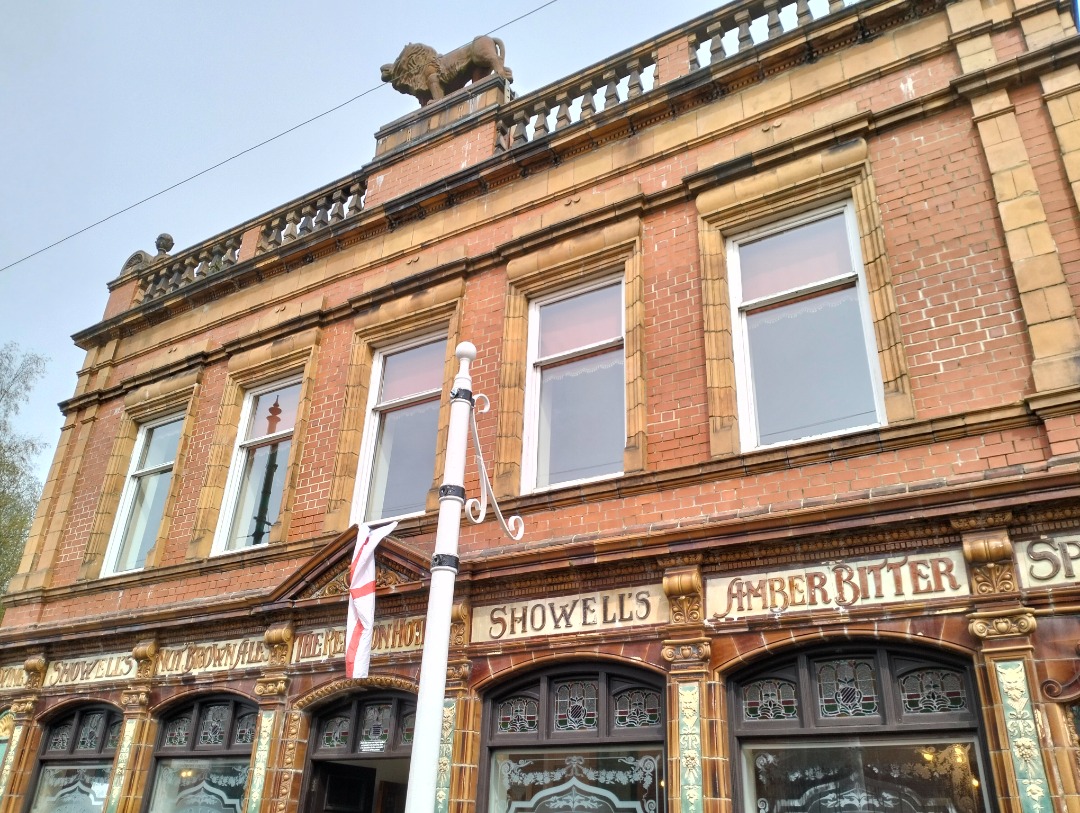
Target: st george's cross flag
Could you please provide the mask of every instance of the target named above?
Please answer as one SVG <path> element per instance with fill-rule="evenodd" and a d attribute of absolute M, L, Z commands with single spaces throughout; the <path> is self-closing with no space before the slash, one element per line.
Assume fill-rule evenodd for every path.
<path fill-rule="evenodd" d="M 375 529 L 360 524 L 349 571 L 349 593 L 346 638 L 346 673 L 349 678 L 365 678 L 368 674 L 370 661 L 375 599 L 375 549 L 380 541 L 396 527 L 396 521 Z"/>

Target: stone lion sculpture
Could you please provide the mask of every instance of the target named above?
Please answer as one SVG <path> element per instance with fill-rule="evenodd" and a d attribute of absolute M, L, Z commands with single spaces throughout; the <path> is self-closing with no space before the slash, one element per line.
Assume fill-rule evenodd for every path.
<path fill-rule="evenodd" d="M 394 62 L 381 66 L 381 78 L 399 92 L 416 97 L 423 106 L 463 87 L 470 81 L 476 82 L 493 73 L 511 83 L 513 79 L 512 72 L 504 66 L 505 46 L 500 39 L 487 36 L 478 36 L 470 43 L 441 56 L 431 46 L 415 43 L 407 44 Z"/>

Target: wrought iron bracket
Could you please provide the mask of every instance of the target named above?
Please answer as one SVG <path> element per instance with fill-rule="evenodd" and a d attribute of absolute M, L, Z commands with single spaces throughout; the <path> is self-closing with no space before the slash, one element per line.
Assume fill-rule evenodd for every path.
<path fill-rule="evenodd" d="M 474 407 L 470 415 L 472 437 L 480 479 L 481 495 L 479 499 L 473 498 L 465 503 L 465 513 L 473 524 L 480 524 L 485 520 L 488 501 L 489 497 L 493 510 L 505 534 L 514 541 L 522 539 L 524 532 L 524 521 L 519 515 L 513 515 L 505 519 L 494 494 L 483 457 L 479 441 L 476 417 L 476 412 L 485 413 L 490 409 L 490 401 L 483 393 L 476 393 L 474 397 Z"/>

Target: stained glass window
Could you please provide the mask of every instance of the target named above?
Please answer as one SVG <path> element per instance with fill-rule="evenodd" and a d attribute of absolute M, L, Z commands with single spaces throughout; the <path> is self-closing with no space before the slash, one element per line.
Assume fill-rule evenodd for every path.
<path fill-rule="evenodd" d="M 826 718 L 863 717 L 878 714 L 878 701 L 873 662 L 869 660 L 853 659 L 841 659 L 819 662 L 817 666 L 819 713 Z"/>
<path fill-rule="evenodd" d="M 116 748 L 119 743 L 122 725 L 120 720 L 116 720 L 108 729 L 106 737 L 106 748 L 111 750 Z"/>
<path fill-rule="evenodd" d="M 967 709 L 967 700 L 961 675 L 955 671 L 926 668 L 908 674 L 899 680 L 905 713 L 922 714 L 959 711 Z"/>
<path fill-rule="evenodd" d="M 204 708 L 200 719 L 198 735 L 199 746 L 222 746 L 225 741 L 225 727 L 229 712 L 229 705 L 212 705 Z"/>
<path fill-rule="evenodd" d="M 65 752 L 69 749 L 71 740 L 72 724 L 68 723 L 55 726 L 51 731 L 47 750 L 52 751 L 61 751 Z"/>
<path fill-rule="evenodd" d="M 381 703 L 366 706 L 363 711 L 363 720 L 360 735 L 359 751 L 381 751 L 385 749 L 388 738 L 391 715 L 391 703 Z"/>
<path fill-rule="evenodd" d="M 661 717 L 660 712 L 660 696 L 658 692 L 641 689 L 630 689 L 617 694 L 614 699 L 614 728 L 634 728 L 659 725 Z"/>
<path fill-rule="evenodd" d="M 239 745 L 250 745 L 254 742 L 257 724 L 257 715 L 253 712 L 238 716 L 235 726 L 234 742 Z"/>
<path fill-rule="evenodd" d="M 94 712 L 84 715 L 80 724 L 78 739 L 76 750 L 83 751 L 87 750 L 96 751 L 100 745 L 105 723 L 105 716 L 103 712 Z"/>
<path fill-rule="evenodd" d="M 538 703 L 536 699 L 524 696 L 519 696 L 506 699 L 499 705 L 498 722 L 499 730 L 506 732 L 529 732 L 538 730 Z"/>
<path fill-rule="evenodd" d="M 407 756 L 414 741 L 415 717 L 415 702 L 393 693 L 377 694 L 358 693 L 351 699 L 326 710 L 312 725 L 312 745 L 315 751 L 330 752 L 327 756 L 339 757 L 349 753 L 361 754 L 366 758 L 386 758 Z"/>
<path fill-rule="evenodd" d="M 798 709 L 796 683 L 786 680 L 770 678 L 751 682 L 743 686 L 743 719 L 750 720 L 798 719 Z"/>
<path fill-rule="evenodd" d="M 404 745 L 409 745 L 413 743 L 415 727 L 415 713 L 409 713 L 401 717 L 400 726 L 401 733 L 400 742 Z"/>
<path fill-rule="evenodd" d="M 554 728 L 559 731 L 591 730 L 597 728 L 597 683 L 593 681 L 572 681 L 558 685 L 556 689 Z"/>
<path fill-rule="evenodd" d="M 173 719 L 166 724 L 164 738 L 164 744 L 168 746 L 183 747 L 188 745 L 190 736 L 191 724 L 191 716 L 180 716 Z"/>
<path fill-rule="evenodd" d="M 348 747 L 351 719 L 347 716 L 342 715 L 331 718 L 324 723 L 322 738 L 322 746 L 326 748 L 339 749 Z"/>

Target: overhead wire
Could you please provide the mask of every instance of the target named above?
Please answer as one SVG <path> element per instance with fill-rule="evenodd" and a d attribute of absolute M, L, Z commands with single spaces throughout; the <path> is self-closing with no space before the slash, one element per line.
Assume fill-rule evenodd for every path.
<path fill-rule="evenodd" d="M 263 147 L 356 101 L 385 86 L 384 82 L 380 83 L 336 105 L 289 128 L 240 151 L 131 204 L 76 231 L 12 262 L 0 268 L 0 273 L 8 270 L 140 206 L 217 169 L 239 158 Z M 548 0 L 527 12 L 492 29 L 485 34 L 489 36 L 560 1 Z"/>

